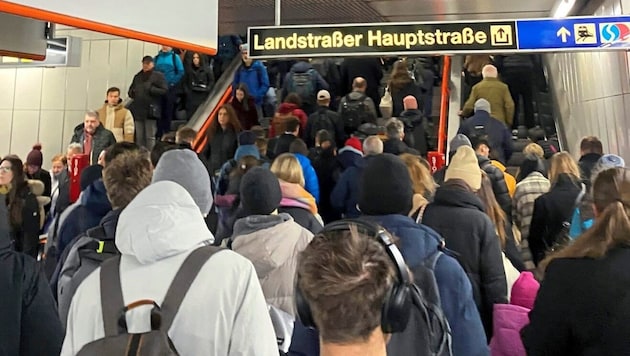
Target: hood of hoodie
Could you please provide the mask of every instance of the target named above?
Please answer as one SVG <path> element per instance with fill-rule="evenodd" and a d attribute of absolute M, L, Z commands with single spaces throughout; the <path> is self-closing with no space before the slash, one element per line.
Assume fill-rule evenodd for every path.
<path fill-rule="evenodd" d="M 152 184 L 139 193 L 131 203 L 120 213 L 116 234 L 116 246 L 123 255 L 133 256 L 140 264 L 147 264 L 180 254 L 202 245 L 204 243 L 210 243 L 214 241 L 214 237 L 208 229 L 200 210 L 188 192 L 182 186 L 170 181 L 160 181 Z"/>
<path fill-rule="evenodd" d="M 105 215 L 112 210 L 111 204 L 108 199 L 106 190 L 102 179 L 99 179 L 87 187 L 82 193 L 80 199 L 80 204 L 87 207 L 91 211 L 101 216 Z"/>
<path fill-rule="evenodd" d="M 370 216 L 363 216 L 361 217 L 377 223 L 399 239 L 398 246 L 402 255 L 408 266 L 413 268 L 420 264 L 427 258 L 437 251 L 438 247 L 443 243 L 438 233 L 424 225 L 418 224 L 408 216 L 393 214 L 392 215 Z"/>
<path fill-rule="evenodd" d="M 346 169 L 353 166 L 358 166 L 358 162 L 362 161 L 363 156 L 362 152 L 350 146 L 345 146 L 339 150 L 337 154 L 337 158 L 341 165 L 343 169 Z"/>
<path fill-rule="evenodd" d="M 443 185 L 437 189 L 434 199 L 433 204 L 445 206 L 474 209 L 484 212 L 484 206 L 480 199 L 473 193 L 453 186 Z"/>
<path fill-rule="evenodd" d="M 266 278 L 272 271 L 285 264 L 290 260 L 295 258 L 298 251 L 296 251 L 296 245 L 302 238 L 308 236 L 312 237 L 312 234 L 295 222 L 291 217 L 286 214 L 279 214 L 281 215 L 252 216 L 238 220 L 235 225 L 234 230 L 232 246 L 233 250 L 246 257 L 251 261 L 255 268 L 259 278 Z"/>
<path fill-rule="evenodd" d="M 277 110 L 278 113 L 283 114 L 287 114 L 291 113 L 299 108 L 296 104 L 292 103 L 281 103 Z"/>
<path fill-rule="evenodd" d="M 303 73 L 309 71 L 307 70 L 313 69 L 313 66 L 309 63 L 304 61 L 300 61 L 296 63 L 291 67 L 291 72 L 299 73 Z"/>
<path fill-rule="evenodd" d="M 116 209 L 107 213 L 101 220 L 100 225 L 104 228 L 105 232 L 106 239 L 113 239 L 115 238 L 117 226 L 122 209 Z"/>

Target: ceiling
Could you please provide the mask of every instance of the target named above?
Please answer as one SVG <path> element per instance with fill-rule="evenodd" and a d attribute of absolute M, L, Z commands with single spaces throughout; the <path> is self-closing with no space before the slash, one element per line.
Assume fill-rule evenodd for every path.
<path fill-rule="evenodd" d="M 538 17 L 548 17 L 555 0 L 379 0 L 374 1 L 366 0 L 282 0 L 281 21 L 282 25 L 387 22 L 436 21 L 527 18 Z M 244 36 L 248 26 L 274 25 L 274 0 L 219 0 L 219 34 L 239 33 Z"/>

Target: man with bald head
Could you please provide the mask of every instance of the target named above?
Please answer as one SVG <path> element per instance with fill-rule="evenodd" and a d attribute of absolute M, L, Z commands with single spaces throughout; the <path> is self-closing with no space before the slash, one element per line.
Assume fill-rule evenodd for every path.
<path fill-rule="evenodd" d="M 368 123 L 376 123 L 377 113 L 374 102 L 366 93 L 368 85 L 366 80 L 360 76 L 353 79 L 352 90 L 349 94 L 342 98 L 339 107 L 339 113 L 344 124 L 344 129 L 347 135 L 353 134 L 361 124 Z"/>
<path fill-rule="evenodd" d="M 497 68 L 492 65 L 485 65 L 482 70 L 483 81 L 473 86 L 471 93 L 461 112 L 461 116 L 466 117 L 473 115 L 475 102 L 480 99 L 486 99 L 489 103 L 492 110 L 492 116 L 510 127 L 512 126 L 515 105 L 507 85 L 502 82 L 498 79 L 498 75 Z"/>

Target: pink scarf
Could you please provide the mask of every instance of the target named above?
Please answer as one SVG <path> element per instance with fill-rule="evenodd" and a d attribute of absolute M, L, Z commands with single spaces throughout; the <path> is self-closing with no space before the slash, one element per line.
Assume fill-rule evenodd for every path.
<path fill-rule="evenodd" d="M 299 184 L 289 183 L 279 179 L 280 186 L 282 193 L 282 199 L 280 205 L 282 207 L 297 207 L 305 209 L 309 211 L 314 215 L 318 213 L 318 211 L 316 203 L 315 198 L 300 185 Z"/>

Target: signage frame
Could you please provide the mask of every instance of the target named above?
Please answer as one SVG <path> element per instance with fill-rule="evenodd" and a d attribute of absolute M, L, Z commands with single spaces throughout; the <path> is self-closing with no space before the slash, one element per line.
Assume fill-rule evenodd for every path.
<path fill-rule="evenodd" d="M 616 19 L 621 22 L 630 22 L 630 15 L 620 15 L 618 16 L 574 16 L 562 18 L 537 18 L 515 19 L 476 20 L 464 21 L 439 21 L 405 22 L 363 23 L 319 24 L 270 26 L 249 26 L 247 32 L 247 37 L 250 48 L 250 58 L 257 59 L 298 58 L 335 57 L 376 57 L 422 55 L 490 54 L 536 53 L 563 52 L 581 52 L 630 50 L 630 41 L 626 47 L 605 46 L 601 47 L 577 47 L 522 49 L 518 48 L 519 30 L 519 23 L 543 21 L 558 21 L 558 22 L 591 20 L 597 22 Z M 513 37 L 517 48 L 504 48 L 477 50 L 432 50 L 420 51 L 416 50 L 363 52 L 337 53 L 333 50 L 325 53 L 309 53 L 303 50 L 298 53 L 266 54 L 258 55 L 251 53 L 254 45 L 252 34 L 252 30 L 304 29 L 305 30 L 317 28 L 353 28 L 362 27 L 431 25 L 460 24 L 464 26 L 477 23 L 490 24 L 498 24 L 513 23 L 514 29 Z"/>

